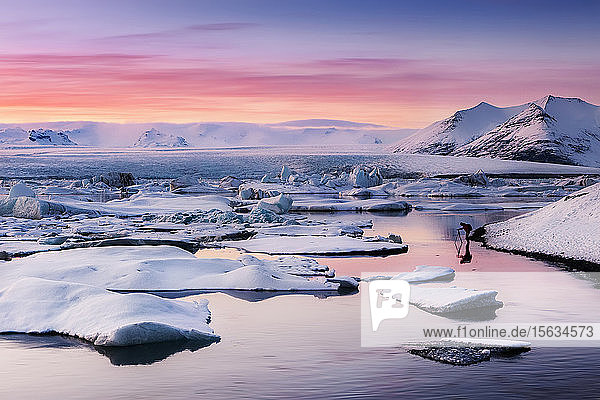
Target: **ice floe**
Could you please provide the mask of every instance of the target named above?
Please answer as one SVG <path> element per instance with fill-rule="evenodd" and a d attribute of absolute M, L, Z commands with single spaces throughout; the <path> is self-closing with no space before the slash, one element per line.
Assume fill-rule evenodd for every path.
<path fill-rule="evenodd" d="M 396 254 L 403 253 L 408 251 L 408 245 L 389 242 L 387 241 L 370 241 L 344 236 L 331 237 L 315 236 L 288 236 L 284 237 L 270 236 L 266 236 L 238 241 L 226 241 L 218 243 L 224 247 L 231 247 L 241 249 L 250 252 L 256 252 L 270 254 L 287 254 L 323 256 L 326 255 L 357 255 L 362 254 L 381 255 Z"/>
<path fill-rule="evenodd" d="M 504 304 L 495 298 L 499 292 L 492 290 L 482 290 L 468 289 L 457 287 L 433 287 L 413 286 L 411 289 L 410 303 L 425 311 L 437 314 L 456 313 L 481 308 L 487 308 L 500 307 Z"/>
<path fill-rule="evenodd" d="M 163 299 L 149 294 L 119 294 L 98 287 L 75 283 L 34 278 L 22 278 L 0 290 L 0 332 L 37 333 L 58 333 L 80 338 L 99 346 L 125 346 L 179 340 L 202 340 L 219 338 L 208 325 L 210 314 L 207 305 L 209 301 L 203 300 L 194 303 Z"/>
<path fill-rule="evenodd" d="M 239 260 L 197 258 L 187 251 L 171 246 L 115 246 L 74 249 L 37 254 L 11 261 L 10 268 L 0 270 L 0 278 L 5 282 L 15 281 L 24 277 L 34 277 L 86 284 L 119 291 L 171 291 L 217 289 L 256 290 L 337 290 L 337 285 L 317 280 L 310 280 L 291 273 L 300 271 L 307 272 L 315 268 L 315 262 L 308 262 L 304 259 L 269 261 L 263 262 L 258 259 L 243 262 Z"/>

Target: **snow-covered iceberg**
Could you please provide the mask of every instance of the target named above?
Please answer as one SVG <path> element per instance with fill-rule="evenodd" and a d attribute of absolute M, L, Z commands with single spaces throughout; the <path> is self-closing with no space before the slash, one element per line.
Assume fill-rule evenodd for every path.
<path fill-rule="evenodd" d="M 58 333 L 80 338 L 99 346 L 125 346 L 179 340 L 194 340 L 219 339 L 208 325 L 210 314 L 207 305 L 209 301 L 203 300 L 194 303 L 164 299 L 148 294 L 119 294 L 100 288 L 88 285 L 35 278 L 24 278 L 14 282 L 0 291 L 0 333 Z"/>

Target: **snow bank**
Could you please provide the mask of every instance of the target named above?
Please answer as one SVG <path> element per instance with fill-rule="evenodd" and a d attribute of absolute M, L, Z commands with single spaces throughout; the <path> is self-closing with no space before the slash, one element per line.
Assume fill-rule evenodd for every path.
<path fill-rule="evenodd" d="M 39 333 L 57 333 L 78 337 L 99 346 L 125 346 L 179 340 L 202 340 L 219 338 L 208 325 L 210 314 L 207 306 L 208 301 L 204 300 L 194 303 L 163 299 L 149 294 L 119 294 L 100 288 L 75 283 L 63 282 L 34 278 L 23 278 L 0 291 L 0 332 Z"/>
<path fill-rule="evenodd" d="M 492 248 L 529 253 L 537 253 L 556 257 L 600 263 L 600 183 L 576 192 L 533 212 L 498 223 L 485 226 L 485 236 L 486 244 Z"/>
<path fill-rule="evenodd" d="M 497 291 L 491 290 L 482 290 L 468 289 L 456 287 L 432 287 L 412 286 L 411 289 L 410 303 L 425 311 L 438 314 L 459 312 L 486 307 L 499 307 L 504 304 L 496 299 Z"/>

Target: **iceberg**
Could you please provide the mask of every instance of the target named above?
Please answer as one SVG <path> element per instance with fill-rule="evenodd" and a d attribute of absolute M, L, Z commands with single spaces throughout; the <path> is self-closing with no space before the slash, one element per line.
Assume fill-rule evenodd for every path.
<path fill-rule="evenodd" d="M 0 290 L 0 333 L 57 333 L 77 337 L 99 346 L 126 346 L 169 341 L 219 339 L 208 325 L 210 314 L 207 305 L 209 301 L 203 300 L 194 303 L 165 299 L 147 294 L 119 294 L 97 287 L 76 283 L 55 281 L 36 278 L 23 278 Z"/>

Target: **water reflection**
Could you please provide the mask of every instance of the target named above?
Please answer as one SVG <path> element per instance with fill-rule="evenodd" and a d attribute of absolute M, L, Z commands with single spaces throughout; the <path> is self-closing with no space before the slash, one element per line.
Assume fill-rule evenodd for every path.
<path fill-rule="evenodd" d="M 343 289 L 337 290 L 297 291 L 273 291 L 237 290 L 232 290 L 212 289 L 210 290 L 194 290 L 172 291 L 159 291 L 147 292 L 161 297 L 174 299 L 203 294 L 222 293 L 232 297 L 250 302 L 257 302 L 281 296 L 294 295 L 311 295 L 320 299 L 324 299 L 329 297 L 350 295 L 358 293 L 358 290 Z"/>
<path fill-rule="evenodd" d="M 40 349 L 44 348 L 72 350 L 77 348 L 95 351 L 108 358 L 111 364 L 116 366 L 135 365 L 149 365 L 164 360 L 173 355 L 187 350 L 193 352 L 211 345 L 220 341 L 218 338 L 201 340 L 186 340 L 130 346 L 118 347 L 112 347 L 96 346 L 86 341 L 73 337 L 54 334 L 45 335 L 37 334 L 4 334 L 0 335 L 0 341 L 6 341 L 17 344 L 24 349 Z"/>
<path fill-rule="evenodd" d="M 189 341 L 188 340 L 131 346 L 121 347 L 106 347 L 94 346 L 95 350 L 109 359 L 112 364 L 117 366 L 136 365 L 149 365 L 164 360 L 172 355 L 186 350 L 192 352 L 209 346 L 220 341 L 220 339 Z"/>

